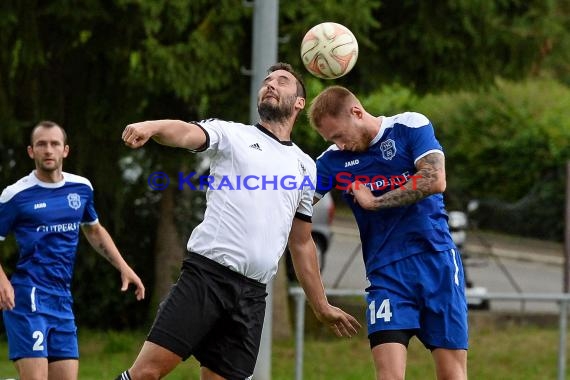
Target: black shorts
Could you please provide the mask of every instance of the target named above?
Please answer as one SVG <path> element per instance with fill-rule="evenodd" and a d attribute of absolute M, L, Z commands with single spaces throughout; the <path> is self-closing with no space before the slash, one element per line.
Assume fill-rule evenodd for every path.
<path fill-rule="evenodd" d="M 193 354 L 201 365 L 228 379 L 245 379 L 253 374 L 259 348 L 265 311 L 266 285 L 244 276 L 199 254 L 189 253 L 184 260 L 180 277 L 160 306 L 147 340 L 168 349 L 185 360 Z"/>

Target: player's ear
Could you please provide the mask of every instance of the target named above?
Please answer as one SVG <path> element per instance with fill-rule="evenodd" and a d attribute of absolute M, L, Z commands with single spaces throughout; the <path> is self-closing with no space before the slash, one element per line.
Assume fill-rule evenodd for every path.
<path fill-rule="evenodd" d="M 27 148 L 27 152 L 30 158 L 33 159 L 34 159 L 34 155 L 32 146 L 28 146 Z"/>
<path fill-rule="evenodd" d="M 355 105 L 350 108 L 350 114 L 355 116 L 359 119 L 362 119 L 363 115 L 363 113 L 362 109 L 358 106 Z"/>
<path fill-rule="evenodd" d="M 64 148 L 63 154 L 63 158 L 66 158 L 68 156 L 70 148 L 69 145 L 65 145 Z"/>
<path fill-rule="evenodd" d="M 305 104 L 306 102 L 305 98 L 297 96 L 296 101 L 297 106 L 299 109 L 303 109 L 305 108 Z"/>

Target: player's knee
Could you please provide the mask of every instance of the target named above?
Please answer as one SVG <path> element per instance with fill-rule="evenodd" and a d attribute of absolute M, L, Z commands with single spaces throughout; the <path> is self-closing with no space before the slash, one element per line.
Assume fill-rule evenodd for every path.
<path fill-rule="evenodd" d="M 34 380 L 42 380 L 46 379 L 46 375 L 34 373 L 29 376 L 20 374 L 18 374 L 22 377 L 19 377 L 23 379 Z"/>
<path fill-rule="evenodd" d="M 449 368 L 444 370 L 438 369 L 437 370 L 437 379 L 440 380 L 467 380 L 467 370 L 464 368 Z"/>
<path fill-rule="evenodd" d="M 377 370 L 376 373 L 376 380 L 405 380 L 405 374 L 403 373 L 399 373 L 391 372 L 385 369 L 383 370 Z"/>
<path fill-rule="evenodd" d="M 160 380 L 163 374 L 162 374 L 159 368 L 155 368 L 150 366 L 136 366 L 128 370 L 130 376 L 130 380 Z"/>

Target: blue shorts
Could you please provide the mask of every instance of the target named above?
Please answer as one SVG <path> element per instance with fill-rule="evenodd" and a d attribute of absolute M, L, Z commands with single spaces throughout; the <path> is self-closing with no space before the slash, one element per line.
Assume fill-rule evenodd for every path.
<path fill-rule="evenodd" d="M 59 296 L 46 293 L 34 287 L 14 286 L 16 305 L 14 309 L 3 311 L 3 318 L 8 340 L 9 360 L 17 360 L 21 358 L 46 358 L 50 361 L 66 359 L 78 359 L 79 355 L 77 339 L 77 331 L 72 310 L 72 300 L 70 296 Z"/>
<path fill-rule="evenodd" d="M 468 332 L 467 303 L 465 293 L 465 284 L 463 268 L 459 252 L 453 249 L 448 251 L 423 253 L 408 257 L 378 269 L 369 278 L 371 285 L 367 289 L 367 322 L 369 335 L 378 331 L 395 330 L 415 330 L 414 333 L 427 348 L 468 349 Z"/>

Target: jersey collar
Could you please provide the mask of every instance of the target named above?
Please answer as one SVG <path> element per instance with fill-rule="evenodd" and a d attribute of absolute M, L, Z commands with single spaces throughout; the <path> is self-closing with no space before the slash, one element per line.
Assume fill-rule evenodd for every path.
<path fill-rule="evenodd" d="M 385 117 L 384 116 L 380 116 L 379 118 L 381 123 L 379 131 L 377 135 L 373 138 L 369 144 L 369 147 L 374 145 L 375 144 L 380 140 L 386 129 L 383 120 L 384 122 Z"/>
<path fill-rule="evenodd" d="M 276 136 L 270 131 L 266 128 L 261 125 L 261 124 L 258 123 L 254 126 L 258 127 L 256 128 L 261 131 L 270 137 L 274 139 L 283 145 L 292 146 L 293 144 L 293 142 L 289 140 L 282 141 L 277 138 L 279 137 Z"/>
<path fill-rule="evenodd" d="M 35 170 L 34 170 L 30 173 L 30 177 L 31 177 L 34 184 L 35 182 L 38 186 L 46 188 L 57 188 L 62 187 L 65 183 L 66 181 L 64 172 L 62 172 L 63 178 L 62 180 L 54 183 L 41 181 L 36 175 Z"/>

